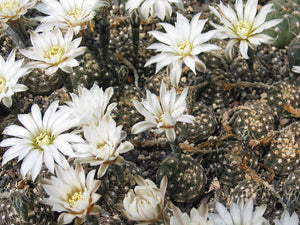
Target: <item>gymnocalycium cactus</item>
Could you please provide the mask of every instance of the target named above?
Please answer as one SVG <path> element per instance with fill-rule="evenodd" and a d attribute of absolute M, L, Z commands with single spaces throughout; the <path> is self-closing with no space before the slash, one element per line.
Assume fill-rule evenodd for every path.
<path fill-rule="evenodd" d="M 279 48 L 283 48 L 286 46 L 299 34 L 300 30 L 300 15 L 299 10 L 300 4 L 299 0 L 274 0 L 273 3 L 273 8 L 274 8 L 273 12 L 269 13 L 267 16 L 267 20 L 270 20 L 279 18 L 283 18 L 283 21 L 274 28 L 271 29 L 266 32 L 268 34 L 275 38 L 277 37 L 276 41 L 272 44 L 275 46 Z"/>

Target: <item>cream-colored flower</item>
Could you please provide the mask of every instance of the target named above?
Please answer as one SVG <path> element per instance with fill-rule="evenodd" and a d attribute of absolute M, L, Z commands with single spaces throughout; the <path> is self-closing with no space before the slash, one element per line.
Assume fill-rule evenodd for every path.
<path fill-rule="evenodd" d="M 67 73 L 72 73 L 72 68 L 79 65 L 78 61 L 74 58 L 84 53 L 86 49 L 85 47 L 79 47 L 81 41 L 81 37 L 73 40 L 73 32 L 69 29 L 64 36 L 59 28 L 55 27 L 52 31 L 46 29 L 41 33 L 34 31 L 31 32 L 31 40 L 33 47 L 26 49 L 20 49 L 20 52 L 27 57 L 36 61 L 34 61 L 27 64 L 33 68 L 37 68 L 46 69 L 45 74 L 50 75 L 54 73 L 59 69 Z"/>
<path fill-rule="evenodd" d="M 170 3 L 175 3 L 175 4 L 179 9 L 183 9 L 184 6 L 182 0 L 128 0 L 125 6 L 126 8 L 129 12 L 130 13 L 135 9 L 139 8 L 140 13 L 143 18 L 143 19 L 147 19 L 151 14 L 152 17 L 156 17 L 156 16 L 162 20 L 166 19 L 165 18 L 165 17 L 170 18 L 172 14 L 172 7 Z"/>
<path fill-rule="evenodd" d="M 19 79 L 20 78 L 26 75 L 31 71 L 28 67 L 22 67 L 22 66 L 24 59 L 19 60 L 15 62 L 15 57 L 16 49 L 13 49 L 7 58 L 6 62 L 1 55 L 0 58 L 0 101 L 7 107 L 11 107 L 12 103 L 12 99 L 11 97 L 14 93 L 28 90 L 28 89 L 25 85 L 17 83 Z"/>
<path fill-rule="evenodd" d="M 208 220 L 208 208 L 206 203 L 202 203 L 199 207 L 198 209 L 192 208 L 190 215 L 189 217 L 187 213 L 182 213 L 181 210 L 177 207 L 173 206 L 172 205 L 173 215 L 170 219 L 170 225 L 214 225 L 214 224 L 212 220 Z"/>
<path fill-rule="evenodd" d="M 283 20 L 281 19 L 276 19 L 268 21 L 265 21 L 268 13 L 272 11 L 272 3 L 263 6 L 257 15 L 257 8 L 258 0 L 248 0 L 244 8 L 243 5 L 243 0 L 236 0 L 235 7 L 235 11 L 230 6 L 226 7 L 222 2 L 218 5 L 219 11 L 215 8 L 209 5 L 209 7 L 212 11 L 220 20 L 223 24 L 223 26 L 216 24 L 212 22 L 211 24 L 219 31 L 219 38 L 230 38 L 225 49 L 225 55 L 228 59 L 232 60 L 232 49 L 235 43 L 239 43 L 239 49 L 241 54 L 243 58 L 248 59 L 248 46 L 253 49 L 262 43 L 267 44 L 271 44 L 275 39 L 263 33 L 263 31 L 270 28 L 275 26 Z"/>
<path fill-rule="evenodd" d="M 253 212 L 253 201 L 252 199 L 248 200 L 244 205 L 244 200 L 240 198 L 237 203 L 231 203 L 230 208 L 230 214 L 227 210 L 221 203 L 217 202 L 216 205 L 216 209 L 218 213 L 219 214 L 212 214 L 214 213 L 209 214 L 209 218 L 213 219 L 215 225 L 223 225 L 227 224 L 238 225 L 268 225 L 269 223 L 263 216 L 264 213 L 268 205 L 264 205 L 260 206 Z"/>
<path fill-rule="evenodd" d="M 0 0 L 0 23 L 12 22 L 19 19 L 22 15 L 26 14 L 28 9 L 34 7 L 37 1 L 38 0 Z"/>
<path fill-rule="evenodd" d="M 70 120 L 68 120 L 68 114 L 57 109 L 58 107 L 58 101 L 54 101 L 48 108 L 42 118 L 42 115 L 39 107 L 35 103 L 31 108 L 31 114 L 21 114 L 17 116 L 23 126 L 13 125 L 6 127 L 3 133 L 13 137 L 4 139 L 0 144 L 1 147 L 10 147 L 3 155 L 2 165 L 18 156 L 18 161 L 23 160 L 21 167 L 21 174 L 24 179 L 29 172 L 31 175 L 32 180 L 35 180 L 41 170 L 43 162 L 50 171 L 54 174 L 54 168 L 55 162 L 60 166 L 67 169 L 69 165 L 64 155 L 75 157 L 71 144 L 72 143 L 77 143 L 84 142 L 82 138 L 72 133 L 64 133 L 73 127 L 74 123 Z"/>
<path fill-rule="evenodd" d="M 160 188 L 157 187 L 155 183 L 148 179 L 144 180 L 141 176 L 135 176 L 136 181 L 138 185 L 134 189 L 129 190 L 123 201 L 123 208 L 122 212 L 128 219 L 132 220 L 137 221 L 141 224 L 151 224 L 156 222 L 163 221 L 163 214 L 165 207 L 164 199 L 167 186 L 167 178 L 163 177 L 160 184 Z"/>
<path fill-rule="evenodd" d="M 181 76 L 183 62 L 188 67 L 196 74 L 196 70 L 204 72 L 206 69 L 204 62 L 199 59 L 198 55 L 201 53 L 220 49 L 217 45 L 205 43 L 208 41 L 216 34 L 216 30 L 209 31 L 205 33 L 201 33 L 207 20 L 199 20 L 200 13 L 196 14 L 189 23 L 188 19 L 179 13 L 177 13 L 177 20 L 174 26 L 167 23 L 160 23 L 166 31 L 166 33 L 158 31 L 150 31 L 149 33 L 162 43 L 154 43 L 149 46 L 148 49 L 153 49 L 157 52 L 161 52 L 159 54 L 149 59 L 145 65 L 146 67 L 156 62 L 156 73 L 164 67 L 166 66 L 170 67 L 170 79 L 173 86 L 177 87 Z"/>
<path fill-rule="evenodd" d="M 97 9 L 104 6 L 106 6 L 109 4 L 105 1 L 97 0 L 67 0 L 69 1 L 63 0 L 56 1 L 50 0 L 43 0 L 41 4 L 37 4 L 36 8 L 48 16 L 40 18 L 41 23 L 40 27 L 46 26 L 48 30 L 56 26 L 62 29 L 72 29 L 76 35 L 81 30 L 87 28 L 87 23 L 93 19 L 95 15 Z M 37 28 L 38 31 L 41 28 Z"/>
<path fill-rule="evenodd" d="M 134 146 L 128 141 L 121 142 L 126 138 L 126 132 L 122 131 L 122 126 L 117 127 L 115 122 L 109 115 L 105 115 L 103 119 L 98 122 L 98 125 L 92 124 L 83 128 L 84 136 L 86 140 L 85 144 L 74 144 L 75 153 L 79 162 L 83 162 L 88 163 L 92 166 L 100 165 L 100 168 L 98 170 L 97 177 L 100 178 L 105 174 L 109 166 L 112 164 L 122 165 L 125 161 L 120 154 L 125 153 L 133 149 Z"/>
<path fill-rule="evenodd" d="M 275 222 L 275 225 L 299 225 L 299 220 L 298 215 L 294 212 L 290 217 L 290 214 L 285 210 L 281 216 L 281 219 L 279 220 L 277 219 L 273 222 Z"/>
<path fill-rule="evenodd" d="M 49 197 L 43 200 L 44 203 L 52 206 L 52 211 L 62 212 L 58 218 L 58 224 L 67 224 L 72 222 L 75 217 L 75 224 L 82 224 L 85 220 L 88 215 L 94 215 L 100 213 L 101 209 L 96 203 L 100 197 L 96 192 L 100 185 L 100 180 L 94 180 L 95 170 L 91 170 L 85 178 L 85 173 L 81 165 L 77 162 L 75 169 L 71 167 L 65 170 L 59 167 L 55 167 L 56 176 L 58 177 L 53 176 L 49 179 L 44 179 L 42 182 L 42 186 L 49 196 Z"/>
<path fill-rule="evenodd" d="M 132 133 L 135 134 L 145 131 L 149 129 L 154 128 L 154 132 L 159 133 L 166 132 L 167 139 L 171 142 L 174 142 L 176 138 L 175 128 L 176 122 L 180 122 L 193 123 L 195 119 L 193 116 L 189 115 L 183 114 L 186 108 L 186 98 L 188 90 L 187 88 L 184 89 L 180 96 L 177 95 L 174 87 L 168 92 L 163 81 L 160 88 L 160 95 L 159 97 L 147 90 L 147 99 L 141 102 L 141 103 L 135 100 L 133 100 L 134 105 L 139 113 L 145 117 L 145 121 L 139 122 L 132 127 Z"/>
<path fill-rule="evenodd" d="M 110 99 L 113 94 L 113 88 L 111 87 L 107 88 L 105 91 L 96 84 L 94 84 L 90 90 L 84 87 L 79 87 L 78 95 L 71 93 L 72 101 L 66 102 L 67 106 L 62 108 L 65 110 L 70 110 L 71 116 L 73 121 L 79 126 L 89 126 L 90 124 L 94 124 L 97 126 L 99 121 L 106 115 L 110 115 L 111 111 L 116 107 L 117 103 L 113 103 L 109 104 Z"/>
<path fill-rule="evenodd" d="M 300 66 L 293 66 L 292 71 L 296 73 L 300 73 Z"/>

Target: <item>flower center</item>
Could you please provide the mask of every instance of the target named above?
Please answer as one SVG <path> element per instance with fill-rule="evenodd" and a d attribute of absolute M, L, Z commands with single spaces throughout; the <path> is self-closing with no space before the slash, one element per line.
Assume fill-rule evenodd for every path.
<path fill-rule="evenodd" d="M 101 149 L 99 150 L 103 151 L 107 145 L 106 143 L 98 143 L 96 147 L 98 148 L 96 149 Z"/>
<path fill-rule="evenodd" d="M 6 79 L 0 76 L 0 94 L 2 92 L 6 85 Z"/>
<path fill-rule="evenodd" d="M 252 26 L 249 22 L 245 21 L 240 21 L 234 25 L 234 30 L 236 34 L 240 36 L 240 38 L 244 39 L 248 38 L 251 33 Z"/>
<path fill-rule="evenodd" d="M 52 48 L 47 51 L 46 50 L 45 57 L 46 58 L 51 59 L 52 57 L 56 57 L 60 60 L 58 61 L 61 61 L 62 57 L 63 56 L 65 51 L 64 50 L 63 48 L 57 47 L 52 47 Z"/>
<path fill-rule="evenodd" d="M 82 191 L 78 191 L 80 192 L 74 192 L 72 196 L 68 199 L 68 202 L 71 207 L 76 206 L 77 206 L 77 201 L 83 199 Z"/>
<path fill-rule="evenodd" d="M 182 55 L 184 57 L 190 54 L 192 50 L 193 46 L 191 42 L 189 40 L 185 40 L 185 41 L 180 42 L 178 46 L 178 47 L 180 50 L 180 55 Z"/>
<path fill-rule="evenodd" d="M 34 138 L 34 145 L 37 149 L 42 150 L 42 146 L 46 145 L 48 146 L 52 143 L 53 139 L 53 138 L 49 133 L 45 132 L 42 132 Z"/>
<path fill-rule="evenodd" d="M 77 19 L 78 21 L 78 17 L 79 18 L 81 14 L 81 10 L 79 9 L 74 9 L 70 11 L 69 11 L 67 15 L 67 16 L 72 18 L 72 19 L 76 21 Z"/>
<path fill-rule="evenodd" d="M 2 1 L 0 5 L 0 8 L 3 9 L 7 9 L 11 10 L 14 9 L 15 5 L 15 2 L 13 1 Z"/>

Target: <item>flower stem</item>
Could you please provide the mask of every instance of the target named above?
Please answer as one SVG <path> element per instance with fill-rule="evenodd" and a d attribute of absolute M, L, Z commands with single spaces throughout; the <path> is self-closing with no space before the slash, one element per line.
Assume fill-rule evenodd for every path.
<path fill-rule="evenodd" d="M 70 94 L 71 93 L 73 92 L 73 87 L 72 80 L 70 74 L 63 71 L 58 71 L 58 74 L 59 78 L 67 90 L 68 92 L 69 97 L 71 97 Z"/>
<path fill-rule="evenodd" d="M 13 22 L 15 23 L 9 23 L 8 22 L 9 26 L 5 31 L 14 43 L 14 44 L 20 48 L 26 48 L 28 44 L 27 43 L 28 39 L 29 41 L 29 36 L 24 26 L 24 23 L 22 18 L 18 19 L 20 20 Z"/>
<path fill-rule="evenodd" d="M 169 144 L 172 150 L 172 154 L 175 156 L 180 160 L 181 158 L 181 149 L 180 149 L 178 141 L 176 136 L 176 140 L 175 138 L 174 142 L 170 142 L 169 140 Z"/>
<path fill-rule="evenodd" d="M 254 65 L 255 51 L 253 49 L 249 48 L 248 53 L 249 59 L 246 60 L 247 64 L 249 69 L 252 70 L 254 69 Z"/>

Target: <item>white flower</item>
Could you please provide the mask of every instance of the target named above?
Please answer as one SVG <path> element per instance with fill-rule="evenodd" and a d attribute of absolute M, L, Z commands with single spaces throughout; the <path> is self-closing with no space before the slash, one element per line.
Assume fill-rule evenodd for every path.
<path fill-rule="evenodd" d="M 176 88 L 172 88 L 171 91 L 167 91 L 163 81 L 160 88 L 160 94 L 159 98 L 154 94 L 147 90 L 147 99 L 141 103 L 135 100 L 133 102 L 138 112 L 144 116 L 146 120 L 141 122 L 139 122 L 132 127 L 132 133 L 135 134 L 145 131 L 151 128 L 155 128 L 155 132 L 159 133 L 166 132 L 167 139 L 171 142 L 174 142 L 176 138 L 175 128 L 176 122 L 180 122 L 193 123 L 195 119 L 193 116 L 183 114 L 186 108 L 186 98 L 188 90 L 187 88 L 184 89 L 180 96 L 177 96 L 175 89 Z"/>
<path fill-rule="evenodd" d="M 198 57 L 199 54 L 203 52 L 207 52 L 220 49 L 219 47 L 213 44 L 204 43 L 211 39 L 216 32 L 216 30 L 214 30 L 204 33 L 202 31 L 207 20 L 199 20 L 200 13 L 195 15 L 189 24 L 189 20 L 179 13 L 177 13 L 177 21 L 174 26 L 167 23 L 160 23 L 166 31 L 166 33 L 158 31 L 150 31 L 149 33 L 162 43 L 155 43 L 150 45 L 147 49 L 155 49 L 159 54 L 149 59 L 145 66 L 149 66 L 151 64 L 156 63 L 156 73 L 164 67 L 166 66 L 170 66 L 170 78 L 172 85 L 177 87 L 179 82 L 182 70 L 182 66 L 183 62 L 188 67 L 196 74 L 196 70 L 204 72 L 206 68 L 205 64 Z"/>
<path fill-rule="evenodd" d="M 211 23 L 214 27 L 220 31 L 219 38 L 230 38 L 225 49 L 225 55 L 228 59 L 232 60 L 232 51 L 233 45 L 239 42 L 239 47 L 241 54 L 243 58 L 247 59 L 249 58 L 247 54 L 248 50 L 248 46 L 253 49 L 262 43 L 268 44 L 272 43 L 275 39 L 263 33 L 263 31 L 270 28 L 275 26 L 283 20 L 281 19 L 276 19 L 268 21 L 265 21 L 268 13 L 272 11 L 272 3 L 266 5 L 261 8 L 259 13 L 256 16 L 258 0 L 248 0 L 244 8 L 243 7 L 243 0 L 236 0 L 235 7 L 235 12 L 230 6 L 226 7 L 221 1 L 219 5 L 219 12 L 215 7 L 209 6 L 212 11 L 220 20 L 223 24 L 223 26 L 213 23 Z"/>
<path fill-rule="evenodd" d="M 281 220 L 275 219 L 275 225 L 299 225 L 299 220 L 298 215 L 294 212 L 290 217 L 290 214 L 285 210 L 281 216 Z"/>
<path fill-rule="evenodd" d="M 0 22 L 3 23 L 8 22 L 12 22 L 19 19 L 22 15 L 26 14 L 28 9 L 33 7 L 36 4 L 37 0 L 0 0 Z"/>
<path fill-rule="evenodd" d="M 12 103 L 12 99 L 11 96 L 16 92 L 26 91 L 28 89 L 25 85 L 21 84 L 17 84 L 18 80 L 22 77 L 26 75 L 31 71 L 28 67 L 22 67 L 22 66 L 24 59 L 19 60 L 15 62 L 15 57 L 16 49 L 13 49 L 9 55 L 6 61 L 4 60 L 2 56 L 0 56 L 0 101 L 7 107 L 11 107 Z"/>
<path fill-rule="evenodd" d="M 40 20 L 42 24 L 39 26 L 45 26 L 49 29 L 52 29 L 52 27 L 57 26 L 62 29 L 72 29 L 76 35 L 82 29 L 86 29 L 87 23 L 93 19 L 95 15 L 95 10 L 100 7 L 108 5 L 107 2 L 98 0 L 67 0 L 69 1 L 63 0 L 58 1 L 48 0 L 43 0 L 42 3 L 37 5 L 36 8 L 40 11 L 49 16 L 43 17 Z M 38 31 L 41 28 L 37 28 Z"/>
<path fill-rule="evenodd" d="M 244 205 L 244 200 L 240 198 L 237 203 L 232 203 L 230 206 L 230 214 L 227 210 L 221 203 L 217 202 L 216 205 L 216 209 L 218 213 L 219 214 L 209 214 L 209 217 L 214 220 L 214 224 L 217 225 L 229 225 L 227 224 L 236 225 L 265 225 L 269 224 L 268 222 L 263 216 L 267 206 L 263 205 L 259 207 L 253 212 L 253 201 L 252 199 L 248 200 Z"/>
<path fill-rule="evenodd" d="M 156 17 L 156 16 L 162 20 L 166 19 L 164 18 L 166 17 L 170 18 L 172 14 L 172 7 L 170 3 L 175 3 L 178 9 L 183 9 L 184 6 L 182 0 L 128 0 L 125 6 L 126 8 L 129 12 L 130 13 L 135 9 L 140 7 L 139 11 L 143 18 L 143 19 L 147 19 L 150 14 L 152 17 Z"/>
<path fill-rule="evenodd" d="M 112 164 L 122 165 L 125 161 L 120 154 L 127 152 L 133 149 L 133 145 L 128 141 L 122 142 L 126 136 L 126 132 L 122 131 L 122 126 L 117 127 L 115 121 L 107 115 L 100 121 L 99 120 L 98 126 L 92 124 L 83 128 L 85 138 L 87 142 L 86 144 L 75 144 L 74 147 L 77 158 L 78 161 L 88 163 L 93 166 L 101 165 L 98 170 L 97 177 L 100 178 L 105 174 L 109 166 Z"/>
<path fill-rule="evenodd" d="M 66 170 L 61 169 L 63 168 L 56 167 L 55 172 L 56 170 L 57 177 L 53 176 L 49 179 L 44 179 L 41 184 L 49 196 L 49 197 L 43 200 L 44 203 L 49 205 L 53 207 L 52 209 L 53 211 L 62 212 L 58 219 L 58 224 L 66 224 L 71 223 L 74 218 L 76 218 L 75 224 L 82 224 L 85 220 L 88 215 L 94 215 L 100 213 L 101 209 L 99 206 L 95 205 L 100 197 L 96 192 L 100 185 L 100 180 L 94 180 L 95 170 L 90 171 L 85 178 L 85 173 L 81 165 L 77 162 L 75 169 L 71 167 Z"/>
<path fill-rule="evenodd" d="M 36 61 L 27 64 L 33 68 L 37 68 L 46 69 L 45 73 L 48 75 L 55 73 L 59 69 L 60 69 L 67 73 L 72 73 L 72 67 L 79 66 L 79 62 L 74 58 L 84 53 L 86 49 L 85 47 L 78 47 L 81 41 L 81 37 L 73 40 L 73 32 L 69 29 L 64 36 L 59 28 L 55 27 L 52 31 L 48 30 L 44 30 L 44 32 L 40 33 L 33 31 L 31 33 L 31 40 L 33 47 L 26 49 L 20 49 L 20 52 L 27 57 Z"/>
<path fill-rule="evenodd" d="M 113 88 L 111 87 L 106 89 L 105 91 L 96 84 L 89 90 L 84 87 L 79 87 L 79 94 L 77 95 L 71 92 L 72 101 L 66 102 L 68 106 L 63 109 L 71 111 L 72 119 L 77 122 L 78 126 L 88 126 L 91 124 L 97 125 L 98 123 L 104 116 L 106 114 L 110 115 L 111 111 L 116 107 L 117 103 L 112 103 L 108 105 L 109 101 L 113 94 Z"/>
<path fill-rule="evenodd" d="M 208 220 L 207 215 L 208 217 L 208 208 L 206 203 L 202 203 L 198 209 L 192 208 L 190 217 L 187 213 L 182 213 L 181 210 L 173 205 L 172 209 L 174 214 L 170 219 L 170 225 L 214 225 L 213 221 L 212 220 Z"/>
<path fill-rule="evenodd" d="M 73 122 L 66 119 L 68 115 L 58 109 L 58 101 L 54 101 L 48 108 L 42 117 L 39 107 L 35 103 L 31 108 L 31 114 L 22 114 L 18 115 L 18 119 L 22 124 L 24 126 L 12 125 L 6 127 L 3 133 L 14 137 L 4 139 L 0 144 L 1 147 L 5 147 L 12 146 L 4 153 L 3 158 L 2 165 L 14 158 L 18 157 L 18 161 L 23 160 L 21 167 L 21 174 L 24 179 L 26 174 L 30 172 L 32 180 L 35 180 L 41 169 L 43 162 L 45 162 L 46 167 L 54 174 L 54 161 L 60 166 L 66 168 L 70 166 L 63 155 L 75 157 L 75 155 L 70 143 L 83 142 L 82 138 L 72 133 L 62 133 L 68 130 L 73 126 Z"/>
<path fill-rule="evenodd" d="M 141 176 L 135 176 L 136 181 L 138 185 L 134 189 L 129 190 L 123 201 L 123 208 L 122 212 L 128 219 L 132 220 L 137 221 L 141 224 L 151 224 L 163 220 L 163 213 L 165 208 L 164 203 L 165 194 L 167 186 L 167 178 L 163 177 L 160 184 L 160 189 L 152 181 L 148 179 L 144 180 Z"/>
<path fill-rule="evenodd" d="M 300 73 L 300 66 L 293 66 L 292 71 L 296 73 Z"/>

